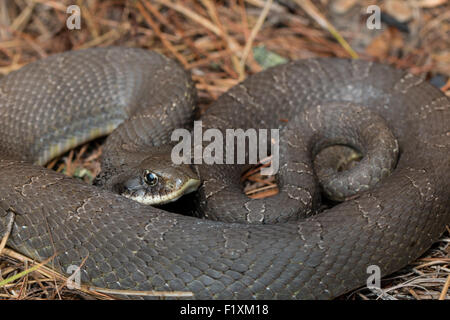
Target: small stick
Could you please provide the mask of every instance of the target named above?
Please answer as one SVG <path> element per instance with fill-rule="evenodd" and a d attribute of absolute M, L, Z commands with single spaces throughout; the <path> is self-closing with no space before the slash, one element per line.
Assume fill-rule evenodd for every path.
<path fill-rule="evenodd" d="M 6 226 L 6 231 L 3 237 L 2 236 L 2 240 L 0 243 L 0 255 L 1 255 L 3 250 L 5 247 L 7 241 L 12 230 L 14 219 L 15 216 L 13 212 L 9 211 L 9 212 L 6 219 L 8 220 L 8 222 Z"/>
<path fill-rule="evenodd" d="M 158 26 L 145 9 L 141 2 L 137 2 L 136 5 L 138 9 L 146 21 L 155 33 L 160 39 L 164 46 L 182 63 L 185 68 L 189 63 L 185 60 L 184 56 L 177 52 L 177 51 L 172 45 L 166 38 L 160 30 Z"/>
<path fill-rule="evenodd" d="M 245 64 L 247 58 L 249 54 L 257 34 L 261 28 L 266 18 L 271 6 L 273 1 L 271 0 L 267 0 L 265 4 L 264 8 L 259 16 L 257 21 L 250 34 L 249 38 L 246 43 L 241 59 L 240 64 L 241 72 L 239 72 L 240 76 L 239 80 L 243 80 L 245 76 L 245 74 L 243 71 Z"/>
<path fill-rule="evenodd" d="M 450 274 L 449 274 L 446 281 L 444 286 L 442 290 L 438 300 L 445 300 L 445 298 L 447 294 L 450 284 Z"/>
<path fill-rule="evenodd" d="M 310 0 L 295 0 L 296 3 L 311 17 L 323 28 L 327 29 L 335 38 L 348 53 L 354 59 L 358 58 L 358 54 L 354 51 L 348 43 L 340 34 L 334 26 L 320 13 Z"/>

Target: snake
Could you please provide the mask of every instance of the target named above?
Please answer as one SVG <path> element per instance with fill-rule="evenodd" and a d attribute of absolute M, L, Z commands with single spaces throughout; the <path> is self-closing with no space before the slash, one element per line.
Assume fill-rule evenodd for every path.
<path fill-rule="evenodd" d="M 381 277 L 395 272 L 418 258 L 441 236 L 450 220 L 450 99 L 420 77 L 384 64 L 356 59 L 314 58 L 293 61 L 253 74 L 223 94 L 198 116 L 197 94 L 189 72 L 162 54 L 140 48 L 106 47 L 62 52 L 29 64 L 0 78 L 0 236 L 9 233 L 8 246 L 38 262 L 52 258 L 51 268 L 70 276 L 70 266 L 79 266 L 82 284 L 108 289 L 161 292 L 190 292 L 195 299 L 331 299 L 367 284 L 371 266 L 378 266 Z M 225 134 L 227 129 L 277 129 L 279 133 L 279 169 L 275 174 L 280 193 L 263 199 L 251 199 L 243 193 L 240 177 L 250 163 L 174 163 L 171 152 L 176 145 L 172 135 L 177 128 L 191 134 L 196 120 L 201 122 L 201 130 L 214 129 Z M 43 167 L 51 159 L 85 142 L 108 134 L 102 150 L 102 171 L 93 185 Z M 321 154 L 324 162 L 335 162 L 336 152 L 322 155 L 333 146 L 352 149 L 362 154 L 361 159 L 345 170 L 314 164 Z M 198 215 L 189 216 L 172 212 L 157 204 L 185 198 L 192 195 Z M 276 144 L 272 138 L 260 140 L 270 149 Z"/>

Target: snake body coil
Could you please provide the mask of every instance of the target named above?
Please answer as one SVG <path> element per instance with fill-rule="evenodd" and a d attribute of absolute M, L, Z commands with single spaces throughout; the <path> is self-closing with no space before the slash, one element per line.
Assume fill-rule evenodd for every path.
<path fill-rule="evenodd" d="M 438 90 L 414 76 L 376 63 L 335 59 L 317 59 L 303 60 L 276 67 L 252 76 L 220 97 L 202 117 L 204 126 L 214 128 L 281 128 L 284 119 L 293 119 L 308 106 L 326 106 L 334 103 L 363 105 L 384 119 L 398 141 L 399 160 L 394 171 L 374 187 L 360 193 L 356 197 L 315 215 L 295 218 L 301 220 L 269 224 L 291 218 L 302 204 L 317 201 L 307 188 L 291 188 L 290 177 L 314 177 L 311 168 L 298 162 L 280 167 L 281 193 L 271 199 L 251 200 L 242 195 L 237 181 L 238 166 L 199 166 L 203 183 L 200 189 L 200 203 L 206 215 L 222 214 L 258 224 L 227 223 L 182 216 L 137 203 L 123 197 L 32 164 L 42 164 L 58 154 L 87 140 L 113 131 L 105 144 L 105 154 L 116 164 L 145 148 L 166 144 L 174 128 L 186 127 L 191 123 L 195 94 L 189 76 L 171 61 L 155 53 L 139 49 L 103 48 L 64 53 L 30 64 L 0 80 L 0 236 L 10 220 L 14 221 L 8 245 L 40 262 L 57 252 L 53 266 L 64 273 L 70 265 L 80 265 L 87 258 L 82 268 L 82 281 L 96 286 L 116 289 L 193 291 L 195 298 L 332 298 L 366 283 L 368 265 L 378 265 L 383 275 L 396 271 L 418 257 L 436 241 L 450 221 L 450 101 Z"/>

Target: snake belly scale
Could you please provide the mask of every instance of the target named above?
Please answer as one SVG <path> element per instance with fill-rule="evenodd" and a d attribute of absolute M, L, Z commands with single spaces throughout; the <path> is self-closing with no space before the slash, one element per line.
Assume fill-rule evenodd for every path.
<path fill-rule="evenodd" d="M 394 171 L 378 184 L 355 197 L 317 214 L 278 223 L 272 213 L 284 214 L 293 210 L 292 204 L 305 202 L 307 193 L 287 193 L 260 201 L 235 196 L 240 187 L 235 180 L 236 166 L 199 166 L 203 183 L 199 190 L 201 206 L 208 217 L 208 210 L 240 215 L 249 222 L 255 217 L 257 223 L 250 224 L 202 219 L 179 215 L 138 203 L 108 190 L 89 185 L 39 166 L 55 156 L 87 140 L 110 133 L 104 148 L 112 163 L 121 163 L 122 159 L 143 149 L 167 144 L 173 128 L 189 127 L 193 117 L 195 94 L 189 75 L 169 59 L 147 50 L 111 47 L 76 51 L 56 55 L 29 65 L 0 79 L 0 234 L 5 231 L 10 217 L 15 219 L 7 245 L 32 258 L 41 261 L 57 253 L 53 266 L 64 274 L 70 265 L 80 265 L 85 258 L 81 278 L 84 283 L 112 289 L 192 291 L 195 298 L 330 299 L 366 283 L 368 265 L 378 265 L 383 275 L 392 273 L 417 258 L 437 240 L 450 220 L 450 100 L 438 90 L 419 78 L 384 65 L 364 61 L 326 58 L 295 61 L 254 75 L 221 96 L 201 118 L 205 127 L 230 128 L 279 128 L 281 119 L 291 119 L 308 105 L 315 106 L 331 103 L 362 104 L 384 119 L 398 141 L 399 159 Z M 288 166 L 283 169 L 299 175 L 304 173 L 301 168 Z"/>

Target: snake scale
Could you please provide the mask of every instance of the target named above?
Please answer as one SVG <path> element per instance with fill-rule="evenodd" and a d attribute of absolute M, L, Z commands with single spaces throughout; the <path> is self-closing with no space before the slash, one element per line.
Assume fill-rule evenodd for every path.
<path fill-rule="evenodd" d="M 174 62 L 154 52 L 138 49 L 112 47 L 75 51 L 56 55 L 30 64 L 2 78 L 0 85 L 0 234 L 5 232 L 9 221 L 14 221 L 7 245 L 40 262 L 56 253 L 52 266 L 65 274 L 70 265 L 82 265 L 81 276 L 83 283 L 105 288 L 135 290 L 191 291 L 197 299 L 222 298 L 291 299 L 330 299 L 365 284 L 369 265 L 378 265 L 383 275 L 394 272 L 420 256 L 436 241 L 450 221 L 450 101 L 442 92 L 417 77 L 385 65 L 365 61 L 325 58 L 295 61 L 255 74 L 222 95 L 201 117 L 203 126 L 213 128 L 282 128 L 310 105 L 320 112 L 328 105 L 361 105 L 383 118 L 398 142 L 399 159 L 393 172 L 372 187 L 347 200 L 315 214 L 310 210 L 302 216 L 296 212 L 319 199 L 306 188 L 292 186 L 290 180 L 315 180 L 311 164 L 295 161 L 280 165 L 280 194 L 266 199 L 252 200 L 243 195 L 238 181 L 239 165 L 201 165 L 196 169 L 204 182 L 199 190 L 199 203 L 206 215 L 215 220 L 215 214 L 235 215 L 249 223 L 210 220 L 175 214 L 156 207 L 146 206 L 104 189 L 96 187 L 39 166 L 65 151 L 87 140 L 110 133 L 104 147 L 106 165 L 122 163 L 145 149 L 164 145 L 175 128 L 190 127 L 195 107 L 195 92 L 189 75 Z M 340 117 L 340 111 L 330 107 L 331 119 Z M 314 120 L 303 125 L 310 126 L 315 136 Z M 289 140 L 288 147 L 297 146 L 295 141 Z"/>

